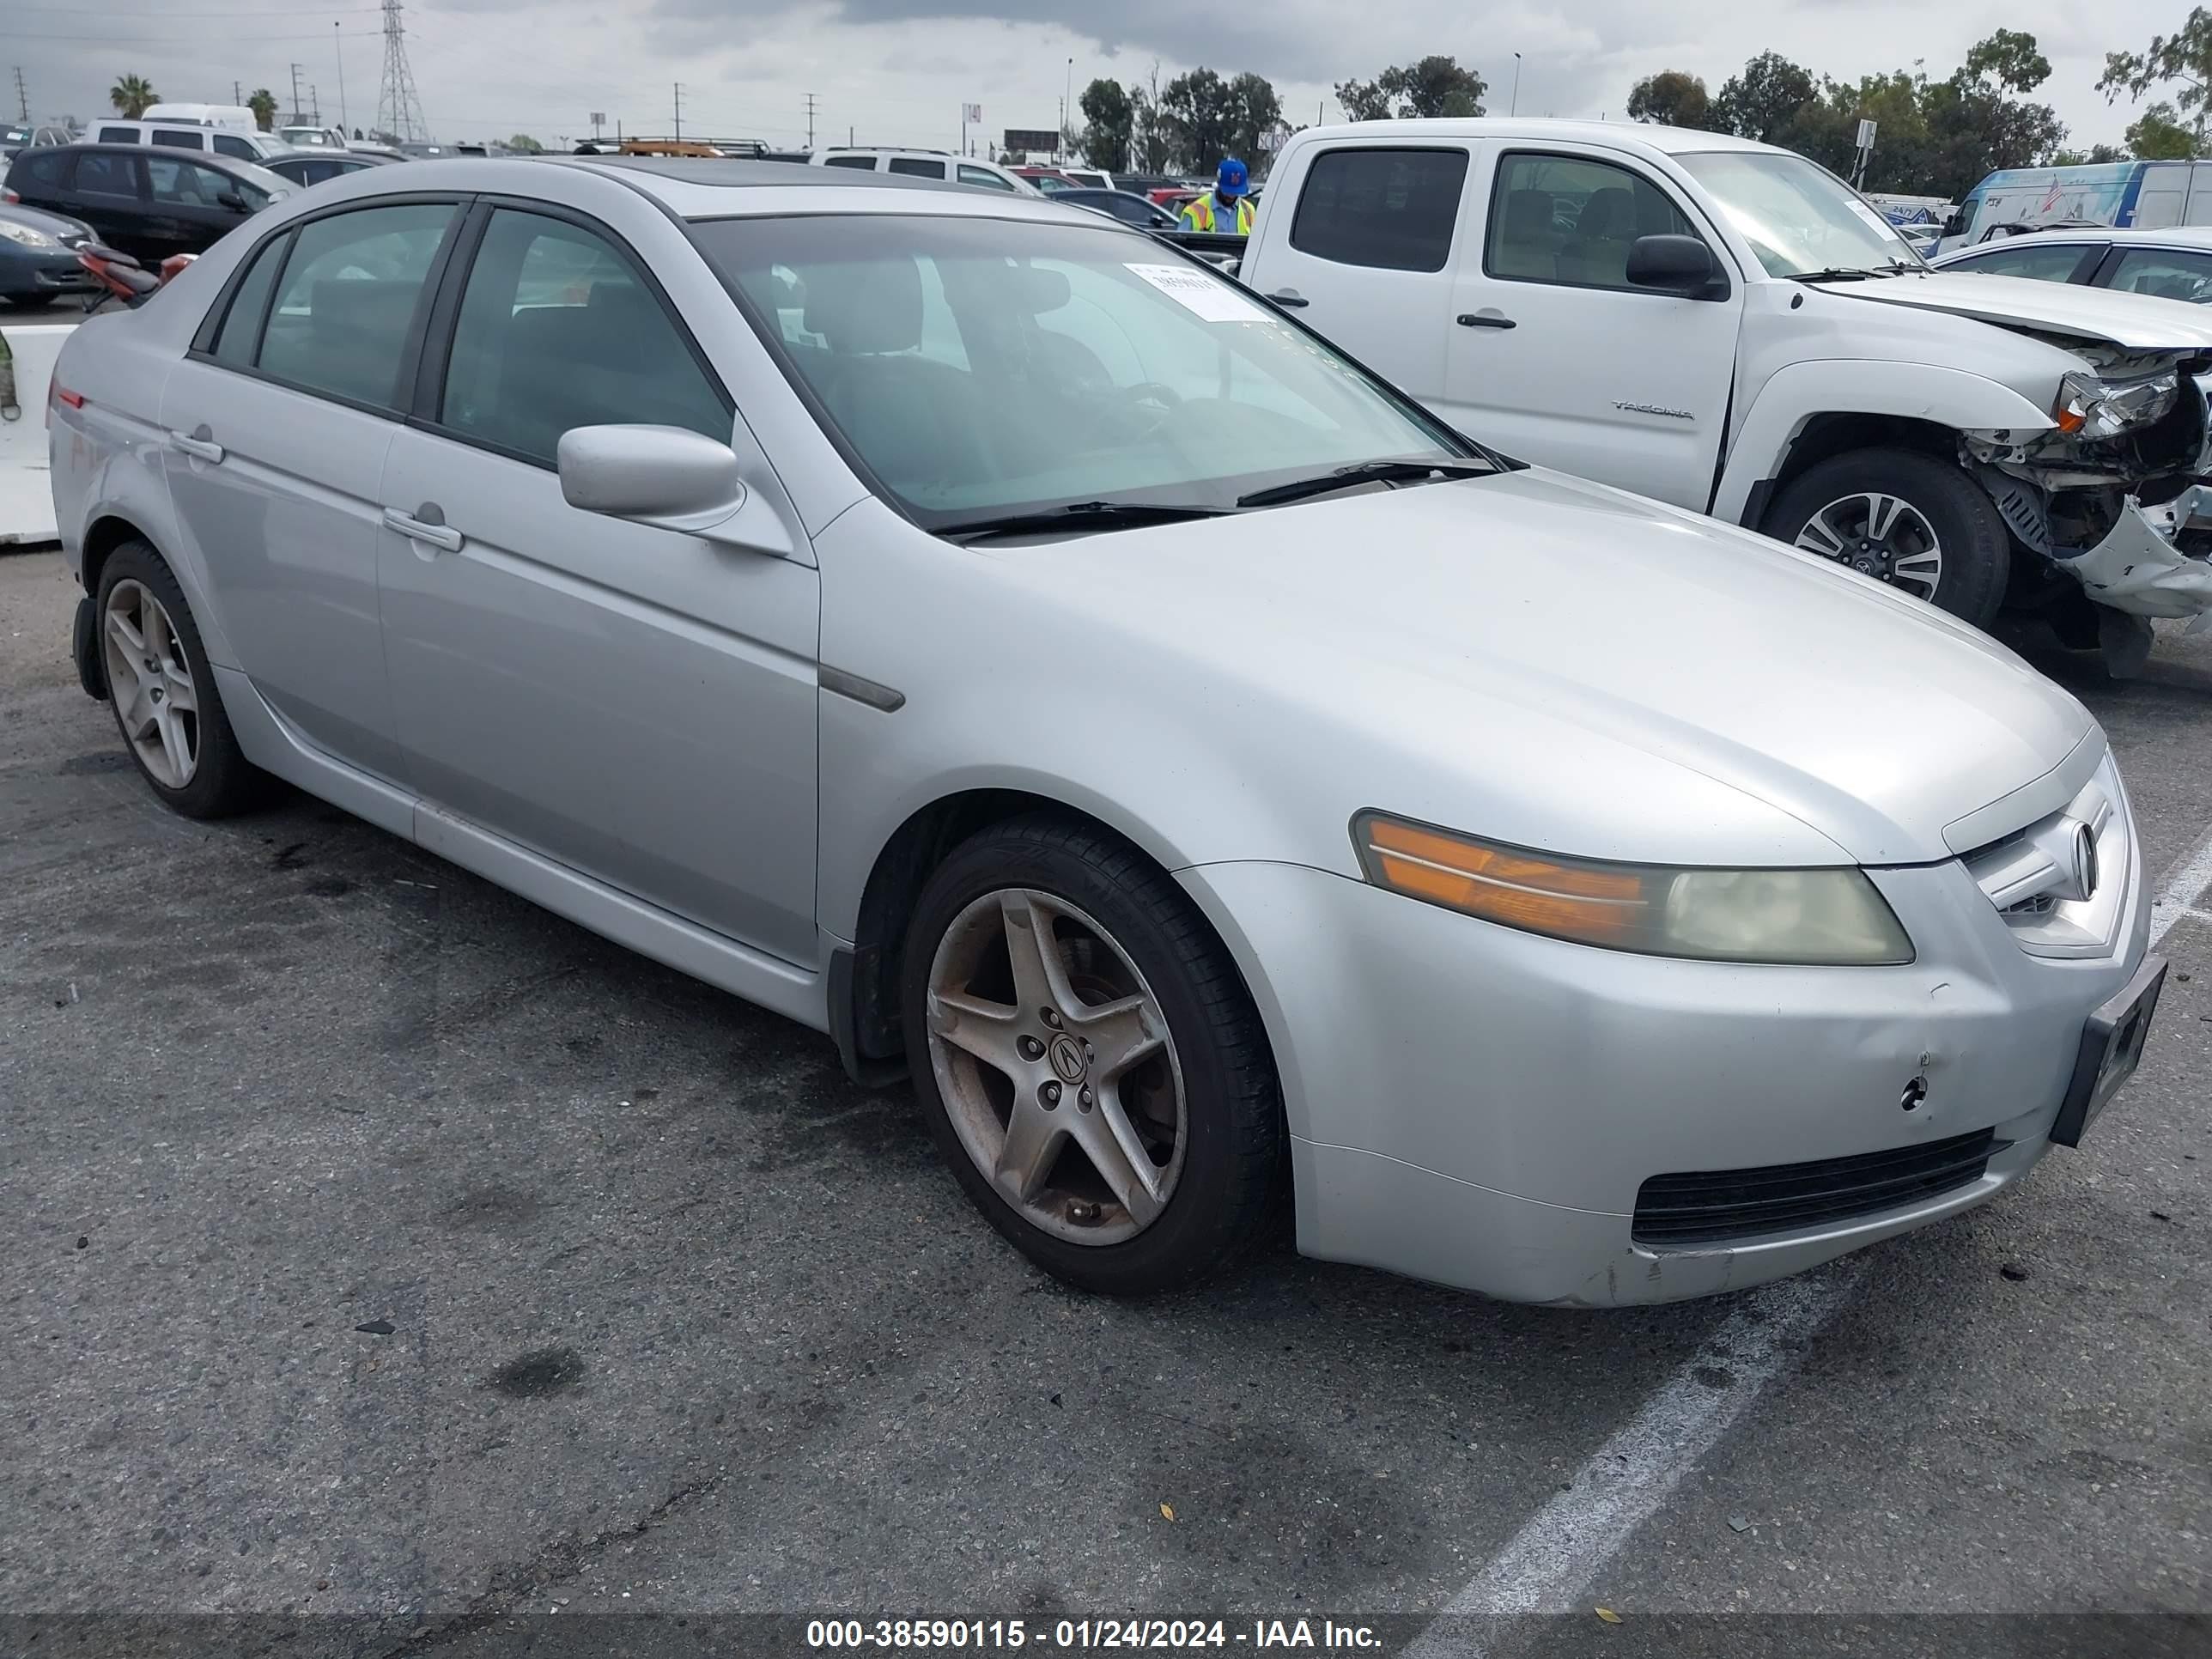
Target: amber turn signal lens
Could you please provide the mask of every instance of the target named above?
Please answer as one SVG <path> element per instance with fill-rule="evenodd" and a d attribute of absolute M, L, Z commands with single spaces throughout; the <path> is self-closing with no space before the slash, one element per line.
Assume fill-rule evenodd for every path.
<path fill-rule="evenodd" d="M 1642 914 L 1650 902 L 1643 878 L 1633 872 L 1559 861 L 1519 850 L 1485 845 L 1404 823 L 1370 815 L 1363 817 L 1364 857 L 1378 884 L 1521 929 L 1606 944 L 1625 944 L 1641 929 Z"/>

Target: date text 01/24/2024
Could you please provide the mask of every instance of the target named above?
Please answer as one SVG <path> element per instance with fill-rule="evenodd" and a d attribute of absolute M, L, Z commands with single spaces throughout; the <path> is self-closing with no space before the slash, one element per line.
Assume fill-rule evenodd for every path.
<path fill-rule="evenodd" d="M 1059 1620 L 1049 1625 L 1018 1620 L 810 1620 L 806 1629 L 807 1645 L 820 1650 L 911 1650 L 959 1652 L 1021 1649 L 1033 1645 L 1047 1651 L 1151 1650 L 1232 1648 L 1354 1651 L 1379 1650 L 1382 1638 L 1369 1626 L 1324 1620 L 1253 1619 L 1246 1627 L 1232 1626 L 1224 1620 Z"/>

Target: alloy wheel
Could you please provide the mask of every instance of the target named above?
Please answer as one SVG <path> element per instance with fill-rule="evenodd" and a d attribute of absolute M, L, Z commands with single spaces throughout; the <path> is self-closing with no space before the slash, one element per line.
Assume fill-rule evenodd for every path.
<path fill-rule="evenodd" d="M 1903 497 L 1879 491 L 1862 491 L 1841 497 L 1817 511 L 1796 535 L 1793 544 L 1911 592 L 1916 597 L 1932 601 L 1942 578 L 1942 554 L 1941 541 L 1926 515 Z"/>
<path fill-rule="evenodd" d="M 1139 970 L 1102 926 L 1067 902 L 1036 890 L 1007 887 L 968 903 L 942 936 L 931 963 L 926 1006 L 928 1050 L 935 1079 L 962 1146 L 1001 1196 L 1030 1223 L 1060 1239 L 1098 1247 L 1121 1243 L 1145 1231 L 1166 1208 L 1183 1169 L 1189 1127 L 1182 1073 L 1164 1010 Z"/>
<path fill-rule="evenodd" d="M 135 580 L 117 581 L 107 596 L 101 628 L 109 691 L 126 738 L 149 775 L 165 788 L 181 789 L 190 783 L 198 769 L 200 735 L 197 689 L 182 644 L 165 609 L 149 589 Z"/>

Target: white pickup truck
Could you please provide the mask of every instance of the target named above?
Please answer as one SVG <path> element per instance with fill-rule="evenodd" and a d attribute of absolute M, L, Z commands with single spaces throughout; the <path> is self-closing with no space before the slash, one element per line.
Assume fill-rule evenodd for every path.
<path fill-rule="evenodd" d="M 1647 125 L 1478 118 L 1380 122 L 1305 130 L 1291 137 L 1273 167 L 1241 276 L 1471 435 L 1510 454 L 1764 532 L 1984 623 L 2005 603 L 2045 611 L 2070 643 L 2103 643 L 2115 665 L 2139 663 L 2152 638 L 2148 619 L 2212 614 L 2212 532 L 2191 520 L 2212 504 L 2195 486 L 2207 467 L 2207 404 L 2195 377 L 2212 366 L 2212 307 L 2022 280 L 1931 272 L 1875 210 L 1823 168 L 1789 151 L 1711 133 Z"/>

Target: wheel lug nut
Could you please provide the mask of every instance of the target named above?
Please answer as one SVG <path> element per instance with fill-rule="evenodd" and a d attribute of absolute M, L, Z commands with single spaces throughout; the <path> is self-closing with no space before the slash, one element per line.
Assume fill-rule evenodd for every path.
<path fill-rule="evenodd" d="M 1092 1090 L 1086 1085 L 1079 1091 L 1079 1106 L 1085 1111 L 1089 1111 L 1094 1104 L 1094 1097 Z"/>
<path fill-rule="evenodd" d="M 1040 1098 L 1048 1109 L 1056 1107 L 1061 1095 L 1061 1086 L 1057 1081 L 1048 1080 L 1040 1088 Z"/>
<path fill-rule="evenodd" d="M 1060 1014 L 1054 1009 L 1047 1008 L 1041 1011 L 1041 1018 L 1044 1024 L 1052 1029 L 1060 1029 L 1062 1023 Z"/>
<path fill-rule="evenodd" d="M 1042 1042 L 1033 1036 L 1024 1036 L 1018 1040 L 1018 1050 L 1025 1060 L 1034 1061 L 1041 1058 L 1044 1051 Z"/>

